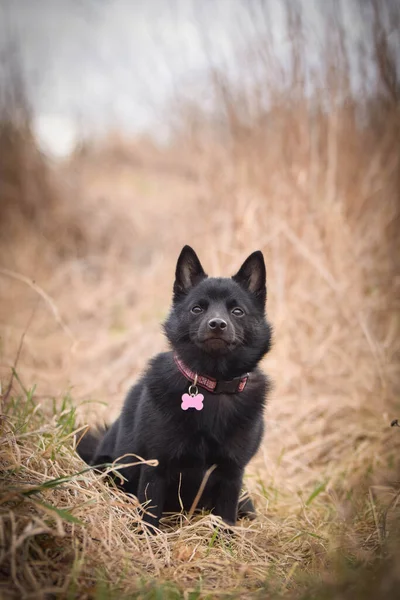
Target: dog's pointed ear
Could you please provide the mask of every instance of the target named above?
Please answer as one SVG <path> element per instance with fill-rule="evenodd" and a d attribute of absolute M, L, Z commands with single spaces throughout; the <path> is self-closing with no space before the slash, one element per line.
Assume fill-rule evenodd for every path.
<path fill-rule="evenodd" d="M 231 278 L 251 293 L 264 305 L 266 300 L 266 270 L 263 255 L 261 251 L 255 251 L 246 259 L 237 273 Z"/>
<path fill-rule="evenodd" d="M 176 269 L 174 287 L 173 289 L 174 293 L 174 299 L 177 299 L 188 292 L 196 284 L 203 279 L 207 278 L 207 274 L 205 273 L 201 264 L 194 250 L 190 246 L 186 245 L 182 250 L 178 259 Z"/>

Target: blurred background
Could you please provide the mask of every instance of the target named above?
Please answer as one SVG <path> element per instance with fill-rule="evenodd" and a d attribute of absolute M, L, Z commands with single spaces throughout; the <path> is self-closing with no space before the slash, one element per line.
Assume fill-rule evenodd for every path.
<path fill-rule="evenodd" d="M 319 484 L 329 491 L 346 519 L 355 510 L 347 496 L 354 483 L 365 488 L 384 479 L 390 489 L 398 468 L 399 435 L 388 424 L 400 415 L 399 225 L 400 201 L 400 4 L 395 0 L 247 0 L 156 0 L 126 2 L 122 0 L 1 0 L 0 12 L 0 369 L 5 379 L 18 356 L 18 373 L 25 385 L 37 384 L 37 396 L 43 404 L 69 391 L 83 418 L 90 412 L 100 419 L 117 415 L 125 393 L 152 355 L 166 347 L 159 324 L 168 313 L 176 258 L 186 242 L 194 247 L 209 275 L 231 275 L 253 249 L 264 251 L 268 277 L 268 313 L 275 329 L 275 345 L 264 365 L 275 383 L 267 413 L 268 431 L 262 451 L 250 470 L 250 486 L 256 495 L 263 481 L 280 495 L 271 494 L 269 509 L 287 516 L 287 498 Z M 347 542 L 355 552 L 374 552 L 379 541 L 373 524 L 367 537 L 353 531 Z"/>

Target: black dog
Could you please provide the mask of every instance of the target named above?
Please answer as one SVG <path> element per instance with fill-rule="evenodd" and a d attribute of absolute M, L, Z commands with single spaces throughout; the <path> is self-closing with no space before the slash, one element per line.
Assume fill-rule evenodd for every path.
<path fill-rule="evenodd" d="M 84 460 L 93 465 L 112 462 L 126 454 L 135 454 L 147 460 L 158 459 L 158 467 L 146 465 L 125 467 L 120 472 L 126 480 L 122 486 L 126 492 L 135 494 L 142 505 L 149 501 L 144 517 L 146 523 L 157 527 L 163 512 L 179 512 L 181 508 L 190 509 L 208 468 L 217 465 L 207 481 L 197 507 L 212 511 L 230 525 L 235 524 L 238 516 L 253 515 L 255 511 L 250 497 L 239 502 L 244 468 L 258 449 L 263 433 L 263 411 L 269 381 L 256 366 L 270 348 L 272 330 L 265 317 L 266 285 L 266 272 L 262 253 L 258 251 L 249 256 L 236 275 L 231 278 L 208 278 L 192 248 L 184 246 L 177 263 L 172 310 L 163 328 L 173 350 L 159 354 L 152 359 L 144 375 L 128 394 L 121 414 L 99 442 L 89 433 L 79 444 L 78 451 Z M 135 461 L 131 455 L 117 462 L 126 463 Z"/>

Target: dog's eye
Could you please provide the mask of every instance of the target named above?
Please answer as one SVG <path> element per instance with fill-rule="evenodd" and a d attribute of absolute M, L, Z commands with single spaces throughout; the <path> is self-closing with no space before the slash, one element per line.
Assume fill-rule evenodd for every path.
<path fill-rule="evenodd" d="M 195 314 L 199 314 L 203 312 L 203 310 L 200 306 L 196 305 L 197 306 L 194 306 L 191 310 L 192 313 Z"/>
<path fill-rule="evenodd" d="M 241 308 L 237 307 L 232 310 L 232 314 L 235 316 L 240 317 L 244 315 L 244 311 Z"/>

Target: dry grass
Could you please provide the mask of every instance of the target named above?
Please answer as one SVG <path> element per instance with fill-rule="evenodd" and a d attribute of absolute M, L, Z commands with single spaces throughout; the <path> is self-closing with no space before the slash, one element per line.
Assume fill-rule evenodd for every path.
<path fill-rule="evenodd" d="M 361 107 L 343 81 L 337 84 L 348 100 L 342 105 L 332 92 L 332 105 L 326 110 L 326 94 L 309 99 L 296 87 L 296 103 L 282 90 L 277 90 L 271 110 L 250 106 L 245 96 L 219 74 L 213 80 L 220 97 L 217 137 L 198 115 L 182 126 L 174 148 L 164 152 L 112 144 L 114 160 L 105 168 L 99 153 L 81 155 L 56 170 L 60 189 L 76 187 L 85 202 L 85 214 L 79 212 L 85 250 L 78 251 L 72 235 L 68 254 L 60 254 L 56 243 L 49 260 L 40 261 L 41 242 L 31 230 L 27 248 L 19 237 L 2 248 L 0 273 L 3 412 L 1 428 L 0 567 L 2 597 L 129 598 L 282 597 L 299 598 L 392 598 L 399 584 L 399 467 L 400 431 L 389 422 L 400 415 L 400 350 L 398 232 L 400 185 L 400 127 L 398 98 L 384 93 Z M 210 274 L 232 274 L 247 254 L 258 247 L 265 253 L 269 285 L 268 311 L 275 330 L 275 346 L 263 366 L 275 382 L 266 416 L 267 430 L 263 447 L 247 471 L 247 485 L 255 500 L 259 515 L 255 522 L 239 524 L 235 538 L 216 538 L 212 516 L 167 519 L 160 537 L 139 536 L 136 500 L 123 495 L 87 469 L 73 451 L 72 432 L 90 418 L 110 420 L 117 414 L 125 392 L 153 353 L 166 347 L 158 325 L 168 310 L 176 256 L 184 243 L 192 243 Z M 21 345 L 15 378 L 8 392 L 9 372 Z M 90 232 L 98 229 L 108 234 L 94 243 Z M 48 222 L 56 236 L 60 221 L 51 216 Z M 369 117 L 362 128 L 358 122 L 360 110 Z"/>

